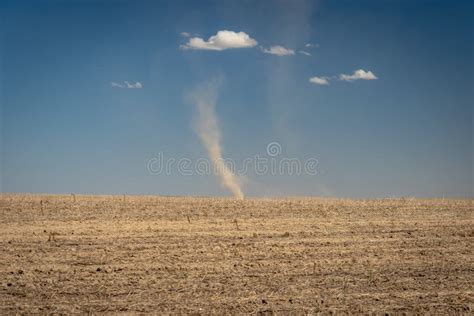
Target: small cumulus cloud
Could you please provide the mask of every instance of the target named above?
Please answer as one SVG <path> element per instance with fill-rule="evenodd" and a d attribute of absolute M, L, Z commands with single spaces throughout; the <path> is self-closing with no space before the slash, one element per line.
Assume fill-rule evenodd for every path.
<path fill-rule="evenodd" d="M 118 88 L 123 88 L 126 87 L 122 84 L 115 82 L 110 82 L 111 87 Z"/>
<path fill-rule="evenodd" d="M 186 32 L 181 32 L 180 35 L 184 37 L 190 37 L 190 33 Z"/>
<path fill-rule="evenodd" d="M 329 85 L 329 81 L 327 80 L 330 78 L 324 77 L 319 77 L 315 76 L 310 78 L 309 81 L 310 82 L 314 84 L 321 85 Z"/>
<path fill-rule="evenodd" d="M 312 83 L 320 85 L 328 85 L 329 81 L 336 80 L 351 82 L 355 80 L 374 80 L 378 79 L 372 71 L 366 71 L 362 69 L 360 69 L 355 71 L 352 75 L 343 74 L 337 75 L 339 76 L 321 77 L 312 77 L 308 80 Z"/>
<path fill-rule="evenodd" d="M 279 56 L 286 56 L 293 55 L 295 54 L 294 50 L 290 49 L 284 47 L 279 45 L 274 45 L 276 46 L 272 46 L 268 49 L 261 47 L 262 52 Z"/>
<path fill-rule="evenodd" d="M 307 56 L 311 56 L 311 53 L 310 53 L 306 51 L 300 50 L 299 53 Z"/>
<path fill-rule="evenodd" d="M 202 38 L 198 37 L 194 37 L 190 38 L 186 44 L 179 46 L 183 49 L 208 50 L 222 51 L 227 49 L 248 48 L 256 46 L 258 44 L 256 40 L 250 37 L 247 33 L 243 32 L 237 32 L 225 30 L 217 31 L 217 34 L 212 36 L 206 41 Z"/>
<path fill-rule="evenodd" d="M 378 79 L 372 71 L 366 71 L 362 69 L 357 69 L 352 75 L 342 74 L 339 75 L 339 80 L 343 81 L 347 81 L 350 82 L 356 80 L 374 80 Z"/>
<path fill-rule="evenodd" d="M 139 82 L 131 83 L 127 81 L 122 82 L 124 83 L 110 82 L 110 86 L 114 88 L 120 88 L 135 89 L 139 89 L 143 88 L 143 84 Z"/>
<path fill-rule="evenodd" d="M 139 82 L 134 83 L 130 83 L 127 81 L 125 81 L 125 85 L 126 83 L 127 88 L 132 89 L 139 89 L 143 88 L 143 84 Z"/>
<path fill-rule="evenodd" d="M 317 44 L 308 43 L 306 44 L 305 45 L 306 48 L 319 47 L 319 45 Z"/>

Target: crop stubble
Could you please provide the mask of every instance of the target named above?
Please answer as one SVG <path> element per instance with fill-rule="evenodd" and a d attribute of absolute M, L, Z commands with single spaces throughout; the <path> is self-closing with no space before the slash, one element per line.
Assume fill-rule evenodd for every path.
<path fill-rule="evenodd" d="M 248 313 L 271 314 L 333 312 L 406 312 L 473 313 L 474 260 L 473 251 L 474 225 L 472 200 L 425 200 L 409 199 L 353 200 L 316 198 L 248 199 L 241 201 L 223 198 L 127 196 L 38 195 L 4 195 L 0 196 L 0 287 L 0 313 L 33 312 L 115 312 Z"/>

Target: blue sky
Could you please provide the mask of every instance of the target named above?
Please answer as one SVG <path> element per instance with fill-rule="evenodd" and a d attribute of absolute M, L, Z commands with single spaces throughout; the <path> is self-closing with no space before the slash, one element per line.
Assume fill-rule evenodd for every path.
<path fill-rule="evenodd" d="M 218 78 L 216 113 L 219 123 L 224 157 L 234 159 L 239 166 L 246 157 L 265 156 L 268 142 L 278 142 L 283 150 L 278 158 L 318 159 L 317 175 L 260 175 L 250 171 L 240 179 L 245 194 L 251 196 L 295 195 L 353 197 L 420 196 L 472 197 L 473 115 L 473 1 L 57 1 L 7 1 L 0 1 L 1 192 L 193 195 L 230 195 L 215 175 L 150 174 L 147 163 L 161 153 L 168 158 L 197 160 L 208 155 L 195 130 L 195 110 L 189 96 L 201 85 Z M 236 33 L 217 33 L 225 30 Z"/>

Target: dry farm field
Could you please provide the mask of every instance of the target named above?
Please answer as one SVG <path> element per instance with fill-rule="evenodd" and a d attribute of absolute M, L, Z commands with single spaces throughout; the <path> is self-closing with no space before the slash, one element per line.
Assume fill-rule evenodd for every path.
<path fill-rule="evenodd" d="M 143 312 L 217 314 L 307 314 L 345 312 L 472 314 L 474 309 L 474 216 L 472 200 L 422 200 L 410 199 L 354 200 L 313 198 L 245 199 L 137 196 L 29 195 L 4 195 L 0 195 L 0 314 L 27 313 L 139 313 Z"/>

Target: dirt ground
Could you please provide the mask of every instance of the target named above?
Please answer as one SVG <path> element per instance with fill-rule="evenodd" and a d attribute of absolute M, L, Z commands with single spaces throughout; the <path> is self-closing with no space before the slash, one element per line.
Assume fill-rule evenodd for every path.
<path fill-rule="evenodd" d="M 309 314 L 337 312 L 420 313 L 453 313 L 472 314 L 474 307 L 474 209 L 472 200 L 425 200 L 403 199 L 377 200 L 309 199 L 296 198 L 280 199 L 248 199 L 243 201 L 221 198 L 42 195 L 4 195 L 0 196 L 0 313 L 140 313 L 144 312 L 213 314 Z"/>

